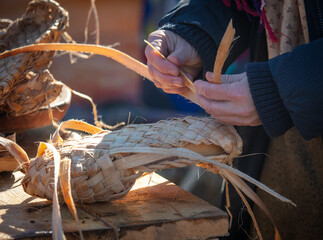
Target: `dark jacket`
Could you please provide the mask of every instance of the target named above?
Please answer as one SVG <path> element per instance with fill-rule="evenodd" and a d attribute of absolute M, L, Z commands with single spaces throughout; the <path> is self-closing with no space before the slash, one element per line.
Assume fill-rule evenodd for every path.
<path fill-rule="evenodd" d="M 323 195 L 321 190 L 323 186 L 322 170 L 323 144 L 322 138 L 316 137 L 323 134 L 323 51 L 323 0 L 313 0 L 305 1 L 308 26 L 311 43 L 297 47 L 294 51 L 276 57 L 268 62 L 265 30 L 259 31 L 259 18 L 249 16 L 244 12 L 236 10 L 234 3 L 231 7 L 225 7 L 221 0 L 187 0 L 181 2 L 160 21 L 160 29 L 170 30 L 180 35 L 196 48 L 203 62 L 204 68 L 199 78 L 203 78 L 205 71 L 212 71 L 217 49 L 230 19 L 232 18 L 238 39 L 236 40 L 224 67 L 223 72 L 242 53 L 249 47 L 250 53 L 250 63 L 246 67 L 251 91 L 256 107 L 267 133 L 260 127 L 241 127 L 237 129 L 244 142 L 243 156 L 251 153 L 251 156 L 234 160 L 234 166 L 252 177 L 261 181 L 297 203 L 298 208 L 285 206 L 261 192 L 257 192 L 270 210 L 282 235 L 283 239 L 319 239 L 321 235 L 321 219 Z M 230 233 L 229 239 L 250 239 L 245 232 L 249 229 L 250 218 L 246 212 L 240 198 L 233 187 L 229 185 L 229 191 L 233 224 Z M 266 231 L 266 227 L 272 231 L 271 223 L 264 217 L 262 218 L 255 207 L 256 214 L 261 224 L 262 233 L 268 236 L 273 236 L 270 231 Z M 261 154 L 253 154 L 267 152 L 272 158 L 266 158 Z M 294 129 L 288 130 L 294 126 L 301 133 L 302 137 Z M 269 143 L 268 135 L 275 138 Z M 221 207 L 224 209 L 224 199 Z M 308 142 L 303 139 L 312 139 Z"/>
<path fill-rule="evenodd" d="M 323 55 L 323 18 L 323 1 L 305 1 L 309 32 L 311 42 L 296 48 L 291 52 L 280 55 L 266 62 L 267 55 L 264 31 L 259 32 L 259 18 L 249 16 L 244 12 L 237 10 L 235 6 L 227 7 L 219 0 L 186 0 L 181 2 L 160 21 L 160 29 L 170 30 L 180 35 L 196 48 L 203 62 L 204 68 L 203 72 L 212 71 L 217 50 L 229 20 L 233 18 L 233 24 L 239 37 L 235 42 L 225 66 L 224 70 L 243 52 L 248 48 L 250 49 L 250 63 L 246 67 L 250 88 L 257 110 L 267 134 L 271 137 L 280 136 L 294 125 L 305 139 L 310 139 L 323 133 L 323 69 L 322 65 Z"/>

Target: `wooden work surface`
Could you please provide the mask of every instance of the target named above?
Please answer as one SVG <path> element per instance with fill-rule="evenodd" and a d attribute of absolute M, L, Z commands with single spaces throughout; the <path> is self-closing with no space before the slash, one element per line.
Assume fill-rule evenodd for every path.
<path fill-rule="evenodd" d="M 110 224 L 116 225 L 119 229 L 118 234 L 119 239 L 146 240 L 161 239 L 215 239 L 228 233 L 228 217 L 226 213 L 198 198 L 156 174 L 152 174 L 138 179 L 134 187 L 125 198 L 106 203 L 87 204 L 78 207 L 78 213 L 85 239 L 114 239 L 115 235 Z M 24 192 L 20 184 L 23 174 L 19 172 L 14 173 L 2 172 L 0 176 L 0 239 L 51 239 L 51 214 L 52 210 L 51 203 L 43 199 L 32 197 Z M 77 228 L 65 204 L 61 208 L 64 229 L 67 239 L 78 239 Z"/>

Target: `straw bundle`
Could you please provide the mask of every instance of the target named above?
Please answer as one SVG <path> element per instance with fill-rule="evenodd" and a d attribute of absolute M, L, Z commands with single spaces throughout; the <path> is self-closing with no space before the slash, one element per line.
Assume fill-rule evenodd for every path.
<path fill-rule="evenodd" d="M 131 188 L 137 178 L 144 172 L 153 172 L 160 169 L 179 167 L 184 167 L 189 165 L 202 164 L 205 168 L 210 166 L 206 163 L 193 158 L 190 152 L 194 151 L 219 162 L 231 163 L 232 159 L 241 153 L 242 142 L 234 128 L 222 124 L 211 118 L 186 117 L 150 124 L 133 124 L 112 132 L 98 129 L 96 134 L 77 138 L 71 137 L 56 146 L 62 161 L 71 160 L 71 188 L 74 201 L 88 203 L 106 201 L 124 196 Z M 54 164 L 52 151 L 48 149 L 41 155 L 31 161 L 22 183 L 26 192 L 32 195 L 52 200 L 54 175 L 53 170 Z M 179 156 L 175 150 L 179 148 L 190 150 L 188 156 Z M 61 190 L 59 190 L 60 201 L 62 201 Z"/>
<path fill-rule="evenodd" d="M 35 43 L 39 43 L 58 42 L 61 36 L 68 27 L 68 13 L 54 1 L 37 0 L 30 2 L 26 11 L 22 17 L 14 21 L 4 20 L 1 21 L 0 40 L 0 52 Z M 36 52 L 34 53 L 26 53 L 0 60 L 0 111 L 4 111 L 16 115 L 20 115 L 29 112 L 37 111 L 39 106 L 44 106 L 47 102 L 43 99 L 38 98 L 39 102 L 29 103 L 25 106 L 22 102 L 17 103 L 20 107 L 16 107 L 15 99 L 29 99 L 29 90 L 31 85 L 25 82 L 32 80 L 30 70 L 36 73 L 48 67 L 54 55 L 54 52 Z M 54 95 L 58 96 L 60 92 L 53 94 L 53 88 L 44 88 L 42 96 L 48 93 L 50 102 L 54 100 Z M 9 96 L 15 91 L 15 97 Z M 28 108 L 22 111 L 21 107 Z M 58 92 L 60 87 L 55 87 Z M 19 88 L 19 96 L 17 90 Z M 44 77 L 39 78 L 44 80 Z M 40 75 L 44 74 L 39 72 Z"/>

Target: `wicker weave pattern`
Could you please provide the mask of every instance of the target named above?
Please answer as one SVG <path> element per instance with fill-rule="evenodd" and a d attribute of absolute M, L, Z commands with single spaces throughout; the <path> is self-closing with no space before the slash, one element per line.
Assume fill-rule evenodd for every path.
<path fill-rule="evenodd" d="M 10 113 L 15 116 L 23 115 L 33 113 L 37 109 L 41 109 L 46 101 L 46 97 L 49 103 L 53 101 L 58 97 L 62 90 L 63 85 L 56 82 L 52 75 L 50 74 L 48 70 L 46 70 L 37 74 L 30 72 L 26 75 L 26 80 L 17 86 L 16 90 L 11 93 L 7 100 L 5 105 L 2 106 L 5 111 Z"/>
<path fill-rule="evenodd" d="M 188 166 L 199 163 L 191 159 L 185 159 L 160 153 L 145 152 L 145 149 L 168 149 L 180 148 L 197 149 L 203 145 L 211 149 L 213 158 L 223 162 L 230 160 L 241 153 L 242 143 L 240 138 L 233 128 L 219 123 L 211 118 L 186 117 L 152 124 L 132 124 L 114 132 L 104 131 L 94 135 L 68 139 L 58 148 L 62 159 L 71 159 L 71 176 L 72 194 L 75 202 L 93 202 L 106 201 L 123 196 L 129 191 L 137 178 L 144 172 L 152 172 L 159 169 Z M 29 169 L 22 183 L 27 193 L 48 199 L 52 197 L 53 161 L 51 152 L 48 151 L 43 155 L 31 161 Z M 144 149 L 141 153 L 134 153 L 135 149 Z"/>
<path fill-rule="evenodd" d="M 68 26 L 68 13 L 54 1 L 34 0 L 29 5 L 23 17 L 12 22 L 8 27 L 1 30 L 0 33 L 0 52 L 26 45 L 36 43 L 58 42 L 62 34 L 64 33 Z M 26 75 L 30 70 L 37 71 L 48 67 L 55 52 L 37 52 L 35 53 L 26 53 L 0 60 L 0 111 L 8 110 L 8 106 L 4 106 L 9 96 L 17 87 L 20 83 L 26 81 Z"/>

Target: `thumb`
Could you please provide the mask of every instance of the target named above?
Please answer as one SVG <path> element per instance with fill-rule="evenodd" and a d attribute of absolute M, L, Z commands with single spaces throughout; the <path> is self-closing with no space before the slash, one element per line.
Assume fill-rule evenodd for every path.
<path fill-rule="evenodd" d="M 170 54 L 167 58 L 167 60 L 176 65 L 176 66 L 180 68 L 181 67 L 185 64 L 183 57 L 182 58 L 183 54 L 178 50 L 176 50 Z"/>
<path fill-rule="evenodd" d="M 184 66 L 190 59 L 190 55 L 192 55 L 192 53 L 190 53 L 190 49 L 189 48 L 184 46 L 186 44 L 178 44 L 174 47 L 176 48 L 168 55 L 167 60 L 180 67 Z"/>
<path fill-rule="evenodd" d="M 221 74 L 221 83 L 224 84 L 228 84 L 236 82 L 241 81 L 241 79 L 246 75 L 243 73 L 241 74 Z M 207 72 L 206 74 L 206 78 L 209 82 L 213 82 L 213 72 Z"/>
<path fill-rule="evenodd" d="M 223 82 L 224 83 L 234 83 L 242 81 L 245 79 L 247 79 L 247 75 L 246 72 L 242 72 L 244 73 L 236 74 L 229 74 L 221 75 L 221 79 Z"/>

